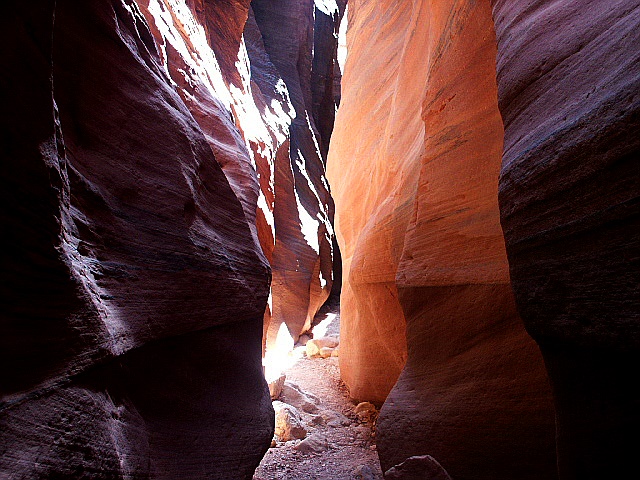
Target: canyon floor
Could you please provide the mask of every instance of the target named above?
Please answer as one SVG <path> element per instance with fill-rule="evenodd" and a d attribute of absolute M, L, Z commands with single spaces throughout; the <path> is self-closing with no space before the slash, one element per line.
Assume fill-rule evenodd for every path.
<path fill-rule="evenodd" d="M 381 480 L 383 477 L 378 460 L 375 442 L 375 418 L 358 418 L 355 412 L 356 405 L 349 398 L 347 388 L 340 379 L 340 372 L 337 357 L 324 358 L 308 358 L 302 355 L 303 347 L 297 347 L 297 361 L 285 371 L 287 382 L 296 385 L 304 392 L 316 397 L 318 411 L 311 414 L 298 409 L 308 434 L 306 438 L 317 451 L 300 451 L 302 439 L 285 442 L 276 442 L 276 446 L 269 449 L 255 473 L 253 480 Z M 314 337 L 339 334 L 339 306 L 334 303 L 323 307 L 315 320 Z"/>

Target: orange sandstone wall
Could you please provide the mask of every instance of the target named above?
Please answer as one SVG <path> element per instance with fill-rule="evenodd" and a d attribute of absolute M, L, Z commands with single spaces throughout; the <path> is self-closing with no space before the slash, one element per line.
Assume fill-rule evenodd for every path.
<path fill-rule="evenodd" d="M 341 364 L 344 379 L 355 399 L 385 402 L 378 423 L 378 449 L 384 471 L 414 456 L 430 454 L 455 478 L 518 479 L 555 477 L 554 430 L 550 390 L 539 351 L 525 331 L 515 309 L 499 217 L 497 197 L 503 133 L 497 102 L 495 71 L 496 44 L 489 2 L 451 1 L 378 2 L 362 0 L 349 3 L 348 57 L 343 78 L 342 98 L 328 160 L 328 173 L 337 207 L 336 229 L 344 261 Z"/>

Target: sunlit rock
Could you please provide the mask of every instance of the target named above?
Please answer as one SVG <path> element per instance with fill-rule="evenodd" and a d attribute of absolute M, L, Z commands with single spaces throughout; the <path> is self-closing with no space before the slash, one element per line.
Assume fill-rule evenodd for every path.
<path fill-rule="evenodd" d="M 303 440 L 298 444 L 294 448 L 299 451 L 305 453 L 320 453 L 329 449 L 329 445 L 327 437 L 323 433 L 315 432 Z"/>
<path fill-rule="evenodd" d="M 361 421 L 365 422 L 369 422 L 375 419 L 378 413 L 378 412 L 374 405 L 369 402 L 361 402 L 355 407 L 354 412 L 357 418 Z"/>
<path fill-rule="evenodd" d="M 339 345 L 339 341 L 337 337 L 330 336 L 328 337 L 322 337 L 310 339 L 306 344 L 306 355 L 310 358 L 315 357 L 319 357 L 326 358 L 330 356 L 335 348 Z"/>
<path fill-rule="evenodd" d="M 319 398 L 312 394 L 303 390 L 297 385 L 291 382 L 285 382 L 282 392 L 284 401 L 304 411 L 304 412 L 313 414 L 318 412 L 318 407 L 321 402 Z"/>
<path fill-rule="evenodd" d="M 286 86 L 294 113 L 288 132 L 287 149 L 276 156 L 274 166 L 274 222 L 276 235 L 271 264 L 273 269 L 272 291 L 274 300 L 269 323 L 266 329 L 267 351 L 271 348 L 282 323 L 286 324 L 295 341 L 302 332 L 309 329 L 314 316 L 329 295 L 333 281 L 333 202 L 324 173 L 323 142 L 328 142 L 328 138 L 322 139 L 315 120 L 321 121 L 325 137 L 329 132 L 335 108 L 331 94 L 329 103 L 316 104 L 313 100 L 331 92 L 333 82 L 319 84 L 319 78 L 336 62 L 337 42 L 334 32 L 339 25 L 341 13 L 336 2 L 323 2 L 324 8 L 318 12 L 312 0 L 253 0 L 252 7 L 268 59 Z M 318 31 L 314 30 L 314 13 L 317 22 L 326 17 Z M 332 116 L 328 120 L 326 111 Z"/>
<path fill-rule="evenodd" d="M 279 441 L 286 442 L 292 440 L 305 438 L 307 433 L 300 414 L 296 407 L 279 401 L 274 401 L 273 405 L 275 413 L 275 434 Z"/>
<path fill-rule="evenodd" d="M 345 264 L 341 311 L 340 367 L 350 393 L 356 400 L 383 404 L 377 424 L 377 444 L 383 471 L 412 456 L 431 455 L 455 478 L 502 479 L 532 479 L 555 477 L 554 417 L 550 391 L 540 353 L 519 320 L 511 290 L 497 199 L 503 132 L 497 101 L 495 73 L 496 47 L 489 0 L 474 2 L 377 2 L 364 0 L 349 3 L 348 56 L 342 81 L 343 91 L 328 159 L 328 173 L 337 207 L 336 228 Z"/>

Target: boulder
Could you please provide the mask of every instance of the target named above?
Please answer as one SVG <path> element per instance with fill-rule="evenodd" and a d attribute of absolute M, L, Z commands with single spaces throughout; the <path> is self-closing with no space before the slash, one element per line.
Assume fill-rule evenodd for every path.
<path fill-rule="evenodd" d="M 285 382 L 282 392 L 282 397 L 286 402 L 307 413 L 318 413 L 318 406 L 321 402 L 316 396 L 308 392 L 304 391 L 297 385 L 291 382 Z"/>
<path fill-rule="evenodd" d="M 365 422 L 369 422 L 374 421 L 378 413 L 376 407 L 372 404 L 368 402 L 361 402 L 355 407 L 354 412 L 357 418 L 361 421 Z"/>
<path fill-rule="evenodd" d="M 352 478 L 355 480 L 376 480 L 379 478 L 375 474 L 375 470 L 368 465 L 361 465 L 354 470 Z"/>
<path fill-rule="evenodd" d="M 327 437 L 323 433 L 315 432 L 294 446 L 294 450 L 295 449 L 303 453 L 321 453 L 329 449 L 329 445 Z"/>
<path fill-rule="evenodd" d="M 306 351 L 307 357 L 319 357 L 326 358 L 330 356 L 333 351 L 339 344 L 339 338 L 330 336 L 326 337 L 314 338 L 309 340 L 306 345 Z M 324 357 L 321 349 L 329 349 L 324 351 Z"/>
<path fill-rule="evenodd" d="M 452 480 L 448 474 L 434 458 L 428 455 L 410 457 L 402 463 L 391 468 L 385 472 L 384 477 L 388 480 Z"/>
<path fill-rule="evenodd" d="M 340 413 L 330 410 L 329 411 L 325 411 L 321 413 L 322 416 L 325 420 L 327 425 L 334 428 L 338 428 L 343 426 L 347 426 L 351 424 L 351 420 L 347 417 Z"/>
<path fill-rule="evenodd" d="M 274 380 L 268 381 L 268 386 L 271 400 L 277 400 L 280 396 L 282 394 L 284 385 L 285 385 L 286 375 L 283 373 Z"/>
<path fill-rule="evenodd" d="M 305 438 L 307 432 L 304 426 L 299 412 L 294 406 L 278 401 L 274 401 L 273 405 L 275 413 L 275 434 L 279 441 L 286 442 L 292 440 Z"/>

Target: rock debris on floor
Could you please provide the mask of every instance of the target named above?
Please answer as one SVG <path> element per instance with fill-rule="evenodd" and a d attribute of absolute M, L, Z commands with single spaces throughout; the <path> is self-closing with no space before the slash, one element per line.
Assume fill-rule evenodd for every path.
<path fill-rule="evenodd" d="M 349 399 L 347 389 L 341 381 L 337 356 L 323 356 L 306 357 L 307 349 L 299 345 L 297 352 L 300 357 L 296 363 L 285 371 L 286 379 L 277 389 L 281 391 L 274 403 L 276 414 L 276 435 L 273 445 L 266 454 L 254 475 L 254 480 L 379 480 L 383 478 L 377 455 L 375 441 L 375 421 L 378 413 L 371 404 L 356 405 Z M 339 315 L 335 311 L 329 326 L 318 338 L 337 338 L 339 321 Z"/>

